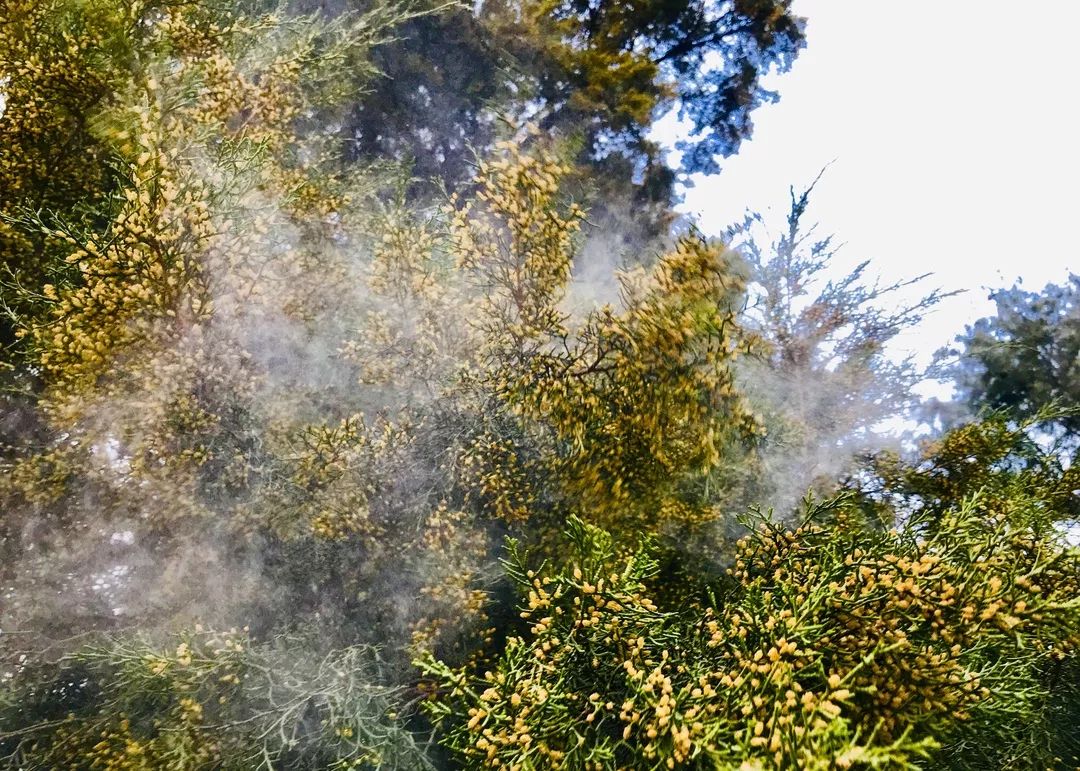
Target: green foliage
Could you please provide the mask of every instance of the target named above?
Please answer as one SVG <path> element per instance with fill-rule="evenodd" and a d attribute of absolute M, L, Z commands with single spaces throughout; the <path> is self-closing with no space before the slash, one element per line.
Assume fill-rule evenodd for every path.
<path fill-rule="evenodd" d="M 20 284 L 12 290 L 25 310 L 12 316 L 21 345 L 18 373 L 23 380 L 20 408 L 36 431 L 22 431 L 3 447 L 1 542 L 9 594 L 1 610 L 4 627 L 30 625 L 43 636 L 115 625 L 128 613 L 150 625 L 149 617 L 245 623 L 271 602 L 254 579 L 261 572 L 288 576 L 286 595 L 296 604 L 311 600 L 311 581 L 295 582 L 296 565 L 355 564 L 354 557 L 321 546 L 326 534 L 368 535 L 377 530 L 363 510 L 375 474 L 357 469 L 379 451 L 383 470 L 400 459 L 400 433 L 362 415 L 365 405 L 327 398 L 326 391 L 356 374 L 342 363 L 330 387 L 311 376 L 303 396 L 276 351 L 328 324 L 333 336 L 362 312 L 339 313 L 353 268 L 344 252 L 340 213 L 374 184 L 340 165 L 321 127 L 306 122 L 317 111 L 330 112 L 373 74 L 368 54 L 408 12 L 391 5 L 336 19 L 248 14 L 238 7 L 186 3 L 133 7 L 133 31 L 116 30 L 129 55 L 92 120 L 115 183 L 89 217 L 26 209 L 4 220 L 12 228 L 44 239 L 57 266 L 46 278 L 20 269 Z M 103 593 L 92 588 L 117 569 L 131 571 Z M 205 613 L 190 609 L 205 606 L 209 583 L 214 584 L 217 606 Z M 4 116 L 33 114 L 13 100 Z M 343 578 L 341 592 L 355 602 L 356 590 Z M 19 184 L 35 182 L 16 167 Z M 230 615 L 244 605 L 243 620 Z"/>
<path fill-rule="evenodd" d="M 412 771 L 432 767 L 397 715 L 404 706 L 397 691 L 381 684 L 380 664 L 373 650 L 355 647 L 320 655 L 313 639 L 285 639 L 254 646 L 245 634 L 198 632 L 184 635 L 167 648 L 140 638 L 109 641 L 43 665 L 25 666 L 0 704 L 0 761 L 22 769 L 97 768 L 114 770 L 161 769 L 397 769 Z"/>
<path fill-rule="evenodd" d="M 527 152 L 510 145 L 480 164 L 473 193 L 452 199 L 443 211 L 409 211 L 384 197 L 379 175 L 342 167 L 314 114 L 332 114 L 346 97 L 331 68 L 349 64 L 356 82 L 372 74 L 367 54 L 411 13 L 380 6 L 357 18 L 249 16 L 199 4 L 155 9 L 148 39 L 131 39 L 135 61 L 97 119 L 112 156 L 117 186 L 89 224 L 30 212 L 10 222 L 49 239 L 67 270 L 61 279 L 41 284 L 35 315 L 19 318 L 18 332 L 43 387 L 29 399 L 43 430 L 6 453 L 4 545 L 11 550 L 12 599 L 4 620 L 52 637 L 45 625 L 62 616 L 74 629 L 110 627 L 122 620 L 242 623 L 257 618 L 260 633 L 316 622 L 343 645 L 365 639 L 421 642 L 475 624 L 483 565 L 499 547 L 491 532 L 508 525 L 552 547 L 568 511 L 589 509 L 597 520 L 627 531 L 709 521 L 718 515 L 701 484 L 730 446 L 753 433 L 754 422 L 734 387 L 730 363 L 752 345 L 735 320 L 744 282 L 734 254 L 695 235 L 681 240 L 652 267 L 623 274 L 621 302 L 572 314 L 566 309 L 584 212 L 561 187 L 570 170 L 534 138 Z M 332 350 L 308 373 L 295 371 L 295 349 Z M 40 550 L 19 555 L 20 537 L 29 527 Z M 280 595 L 262 590 L 281 581 Z M 207 590 L 220 600 L 206 609 Z"/>
<path fill-rule="evenodd" d="M 809 488 L 822 495 L 832 495 L 838 478 L 854 469 L 859 454 L 890 443 L 877 426 L 912 409 L 917 400 L 913 387 L 925 376 L 910 359 L 900 361 L 888 347 L 902 331 L 921 320 L 947 293 L 932 291 L 912 303 L 900 302 L 898 294 L 928 278 L 923 276 L 886 285 L 867 276 L 869 261 L 862 261 L 844 276 L 831 276 L 839 248 L 833 236 L 819 234 L 818 225 L 807 223 L 808 212 L 818 178 L 800 193 L 793 188 L 786 220 L 776 234 L 761 214 L 748 214 L 742 223 L 727 229 L 726 238 L 748 265 L 748 300 L 740 321 L 762 340 L 762 355 L 745 360 L 738 366 L 739 385 L 762 416 L 767 432 L 759 467 L 744 463 L 755 475 L 736 500 L 741 507 L 766 500 L 778 510 L 792 509 Z"/>
<path fill-rule="evenodd" d="M 113 85 L 132 57 L 126 34 L 130 24 L 129 4 L 123 2 L 77 3 L 60 1 L 47 3 L 7 2 L 0 6 L 0 87 L 5 105 L 0 115 L 0 304 L 5 312 L 0 320 L 0 344 L 7 350 L 16 343 L 14 332 L 19 317 L 32 311 L 41 298 L 41 285 L 64 266 L 42 233 L 18 228 L 10 220 L 22 208 L 61 212 L 74 222 L 93 221 L 95 208 L 111 188 L 108 148 L 94 132 L 92 118 L 110 99 Z"/>
<path fill-rule="evenodd" d="M 769 359 L 776 369 L 812 369 L 817 375 L 831 370 L 850 377 L 849 370 L 861 369 L 873 371 L 878 377 L 857 386 L 901 389 L 897 401 L 881 408 L 884 415 L 897 410 L 916 376 L 906 368 L 896 373 L 889 372 L 884 347 L 904 329 L 917 322 L 947 294 L 935 290 L 912 304 L 889 303 L 892 294 L 927 279 L 926 275 L 888 285 L 867 280 L 868 259 L 855 266 L 846 276 L 826 280 L 827 272 L 839 250 L 833 235 L 819 235 L 818 225 L 805 222 L 819 177 L 798 194 L 792 187 L 790 205 L 782 231 L 770 237 L 767 223 L 761 214 L 749 214 L 743 223 L 729 229 L 726 236 L 748 261 L 757 294 L 748 317 L 769 344 Z M 770 242 L 761 244 L 762 230 Z M 879 399 L 883 396 L 876 391 L 871 395 Z"/>
<path fill-rule="evenodd" d="M 514 453 L 519 458 L 537 457 L 557 514 L 576 509 L 621 531 L 651 530 L 669 520 L 683 522 L 714 518 L 709 499 L 693 484 L 720 463 L 727 442 L 753 436 L 757 424 L 734 387 L 732 363 L 755 343 L 738 326 L 736 309 L 745 284 L 736 256 L 721 246 L 693 234 L 683 238 L 649 270 L 639 269 L 620 274 L 621 308 L 604 305 L 575 320 L 562 307 L 574 259 L 572 236 L 583 213 L 572 205 L 567 215 L 559 214 L 554 197 L 559 166 L 513 155 L 508 160 L 481 166 L 480 211 L 467 204 L 457 210 L 451 223 L 458 259 L 471 283 L 483 290 L 480 327 L 488 339 L 480 355 L 482 370 L 480 381 L 521 423 L 527 445 Z"/>
<path fill-rule="evenodd" d="M 535 121 L 547 132 L 578 138 L 580 151 L 572 160 L 596 191 L 588 200 L 597 220 L 617 225 L 653 236 L 666 232 L 675 176 L 665 163 L 660 148 L 646 137 L 655 119 L 676 109 L 693 125 L 694 139 L 687 143 L 684 167 L 690 171 L 715 169 L 717 156 L 730 156 L 752 132 L 751 113 L 760 105 L 777 98 L 761 84 L 767 72 L 788 69 L 803 45 L 805 23 L 786 0 L 681 0 L 677 2 L 581 2 L 577 0 L 497 0 L 466 7 L 449 4 L 402 27 L 401 40 L 376 52 L 376 61 L 388 78 L 381 88 L 358 103 L 347 125 L 345 140 L 352 157 L 380 160 L 389 157 L 412 163 L 419 184 L 436 177 L 455 190 L 469 181 L 474 148 L 486 155 L 497 141 L 508 138 L 505 122 Z M 610 220 L 600 211 L 611 206 Z M 619 218 L 625 208 L 634 215 Z"/>
<path fill-rule="evenodd" d="M 974 409 L 1004 410 L 1016 418 L 1030 419 L 1044 409 L 1055 407 L 1061 410 L 1045 427 L 1061 432 L 1073 442 L 1080 441 L 1080 333 L 1080 276 L 1071 275 L 1063 285 L 1048 285 L 1040 292 L 1024 291 L 1018 286 L 991 294 L 996 306 L 995 315 L 978 320 L 957 338 L 958 348 L 942 354 L 957 357 L 949 373 L 956 378 L 959 399 Z"/>
<path fill-rule="evenodd" d="M 804 43 L 804 21 L 792 13 L 790 3 L 771 0 L 747 2 L 679 1 L 587 2 L 583 0 L 542 0 L 534 12 L 542 19 L 549 16 L 557 36 L 551 54 L 557 67 L 540 75 L 540 91 L 548 104 L 559 104 L 563 91 L 570 91 L 564 110 L 580 124 L 597 115 L 605 132 L 617 136 L 638 138 L 654 115 L 674 101 L 681 115 L 693 123 L 693 139 L 680 143 L 687 171 L 717 171 L 716 156 L 733 154 L 752 130 L 751 111 L 764 102 L 775 100 L 775 95 L 762 87 L 760 78 L 773 68 L 787 69 Z"/>
<path fill-rule="evenodd" d="M 927 518 L 944 516 L 956 502 L 977 494 L 988 512 L 1007 521 L 1022 521 L 1048 529 L 1057 528 L 1080 516 L 1080 502 L 1076 493 L 1080 480 L 1080 468 L 1070 462 L 1060 443 L 1040 441 L 1038 427 L 1054 421 L 1059 412 L 1044 410 L 1026 420 L 1014 421 L 1004 412 L 992 413 L 982 421 L 962 425 L 924 444 L 921 461 L 914 465 L 901 462 L 895 455 L 882 453 L 873 461 L 874 479 L 859 481 L 878 503 L 918 510 Z"/>
<path fill-rule="evenodd" d="M 1016 760 L 1033 760 L 1047 748 L 1041 710 L 1052 710 L 1054 682 L 1041 676 L 1075 653 L 1080 609 L 1076 596 L 1080 556 L 1035 526 L 994 522 L 977 497 L 965 501 L 939 522 L 912 519 L 903 532 L 871 530 L 844 524 L 849 503 L 842 499 L 809 507 L 796 530 L 759 518 L 740 545 L 730 584 L 719 588 L 712 601 L 664 610 L 651 598 L 647 585 L 658 567 L 648 542 L 628 559 L 618 557 L 609 534 L 576 520 L 568 534 L 576 549 L 569 565 L 559 571 L 529 571 L 519 553 L 506 566 L 521 594 L 528 632 L 510 639 L 490 670 L 480 674 L 425 658 L 420 664 L 440 690 L 426 707 L 441 726 L 443 740 L 468 768 L 753 768 L 920 767 L 925 759 L 947 766 L 981 741 Z"/>
<path fill-rule="evenodd" d="M 824 448 L 907 404 L 912 371 L 886 365 L 882 346 L 940 296 L 888 314 L 876 302 L 895 288 L 862 285 L 862 269 L 811 298 L 805 288 L 832 252 L 798 230 L 807 197 L 795 198 L 788 230 L 768 254 L 748 240 L 738 252 L 691 229 L 651 250 L 640 247 L 669 226 L 672 171 L 645 135 L 655 117 L 676 107 L 698 127 L 687 167 L 705 169 L 747 135 L 765 71 L 791 64 L 803 33 L 787 2 L 483 3 L 475 9 L 375 1 L 358 14 L 267 12 L 264 2 L 11 1 L 0 7 L 0 248 L 6 407 L 0 451 L 0 756 L 13 768 L 305 769 L 467 767 L 545 768 L 1013 766 L 1075 757 L 1077 556 L 1061 542 L 1061 523 L 1076 517 L 1077 468 L 1043 430 L 1071 412 L 997 415 L 941 437 L 918 466 L 885 456 L 850 482 L 859 494 L 809 508 L 791 529 L 762 516 L 738 526 L 732 504 L 789 483 L 764 460 L 763 427 L 800 450 Z M 754 390 L 754 368 L 840 395 L 812 417 Z M 412 658 L 422 658 L 443 751 L 421 739 Z M 429 206 L 405 171 L 410 155 L 454 191 Z M 1052 316 L 1055 367 L 1068 357 L 1069 301 L 1057 297 Z M 597 245 L 625 205 L 636 206 L 634 226 Z M 734 555 L 721 541 L 734 529 L 749 533 Z M 246 633 L 180 633 L 201 623 Z M 361 128 L 355 154 L 343 148 L 342 133 Z"/>

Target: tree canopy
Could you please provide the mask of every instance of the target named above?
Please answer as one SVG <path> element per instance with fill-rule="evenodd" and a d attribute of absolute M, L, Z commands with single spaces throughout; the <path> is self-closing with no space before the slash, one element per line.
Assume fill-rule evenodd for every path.
<path fill-rule="evenodd" d="M 950 354 L 956 357 L 953 373 L 961 400 L 978 409 L 1004 410 L 1022 419 L 1030 418 L 1051 407 L 1062 409 L 1052 422 L 1074 440 L 1080 439 L 1080 321 L 1080 276 L 1071 273 L 1067 282 L 1060 285 L 1051 284 L 1036 293 L 1016 286 L 991 294 L 996 307 L 995 315 L 978 320 L 957 339 L 958 346 Z"/>
<path fill-rule="evenodd" d="M 402 28 L 399 40 L 374 54 L 388 80 L 367 98 L 359 101 L 345 136 L 358 157 L 410 159 L 421 178 L 436 176 L 453 183 L 468 180 L 469 147 L 486 148 L 503 133 L 500 122 L 532 120 L 542 128 L 578 138 L 580 162 L 615 169 L 603 160 L 611 155 L 627 158 L 629 168 L 619 172 L 621 182 L 666 203 L 670 184 L 650 193 L 648 180 L 668 178 L 648 133 L 657 117 L 676 109 L 695 129 L 683 150 L 686 171 L 716 171 L 718 158 L 732 155 L 752 131 L 752 111 L 777 97 L 761 84 L 768 72 L 789 68 L 805 42 L 805 21 L 792 12 L 790 0 L 711 0 L 608 2 L 533 0 L 514 3 L 498 1 L 419 17 Z"/>
<path fill-rule="evenodd" d="M 834 247 L 804 225 L 809 193 L 796 195 L 782 235 L 761 239 L 762 217 L 713 239 L 672 213 L 674 170 L 647 132 L 671 108 L 691 120 L 686 170 L 711 170 L 748 135 L 766 72 L 792 64 L 805 30 L 786 1 L 456 4 L 226 2 L 222 0 L 14 0 L 0 7 L 0 238 L 4 405 L 0 449 L 0 764 L 13 769 L 304 769 L 1009 768 L 1077 763 L 1079 555 L 1064 528 L 1077 517 L 1077 467 L 1044 427 L 1072 432 L 1067 376 L 1076 304 L 1066 290 L 1002 297 L 1001 313 L 969 335 L 968 399 L 997 409 L 899 452 L 872 441 L 875 423 L 910 409 L 917 370 L 886 356 L 886 345 L 943 295 L 889 311 L 890 286 L 867 281 L 865 263 L 844 279 L 821 281 Z M 1002 359 L 984 336 L 1030 343 L 1037 358 Z"/>

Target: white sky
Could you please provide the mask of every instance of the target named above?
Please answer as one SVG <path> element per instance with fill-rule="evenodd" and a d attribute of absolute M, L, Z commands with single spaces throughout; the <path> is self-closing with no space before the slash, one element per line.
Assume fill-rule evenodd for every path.
<path fill-rule="evenodd" d="M 715 177 L 699 178 L 681 208 L 699 215 L 701 228 L 714 233 L 740 218 L 746 207 L 764 211 L 778 226 L 787 210 L 789 185 L 807 185 L 824 165 L 835 160 L 815 190 L 808 218 L 843 243 L 837 271 L 869 258 L 872 272 L 889 280 L 933 272 L 926 285 L 972 290 L 947 301 L 899 344 L 924 359 L 977 318 L 993 311 L 986 292 L 1022 278 L 1025 288 L 1036 289 L 1080 269 L 1080 247 L 1073 232 L 1080 200 L 1080 66 L 1075 38 L 1080 25 L 1080 0 L 1046 0 L 1031 4 L 992 0 L 794 0 L 795 11 L 808 19 L 808 43 L 789 73 L 770 79 L 781 101 L 754 112 L 755 134 Z M 678 130 L 670 121 L 657 135 L 672 139 Z"/>

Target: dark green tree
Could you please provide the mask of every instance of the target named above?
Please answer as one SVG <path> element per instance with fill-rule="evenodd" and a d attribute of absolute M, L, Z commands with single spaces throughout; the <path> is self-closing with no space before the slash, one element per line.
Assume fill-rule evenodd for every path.
<path fill-rule="evenodd" d="M 644 194 L 656 183 L 657 149 L 646 137 L 655 119 L 675 108 L 693 124 L 694 135 L 682 146 L 686 171 L 718 171 L 716 157 L 732 155 L 752 130 L 751 111 L 777 97 L 760 82 L 769 71 L 789 67 L 804 43 L 804 20 L 792 13 L 790 0 L 634 0 L 630 2 L 567 0 L 496 1 L 479 4 L 472 11 L 455 5 L 411 22 L 400 29 L 399 40 L 376 55 L 387 82 L 358 105 L 345 135 L 355 157 L 414 159 L 418 177 L 436 176 L 454 183 L 469 179 L 470 143 L 481 149 L 500 133 L 500 121 L 534 120 L 543 128 L 579 137 L 582 162 L 599 163 L 613 154 L 631 161 L 622 171 Z M 671 195 L 670 179 L 661 198 Z"/>
<path fill-rule="evenodd" d="M 957 338 L 957 347 L 940 355 L 957 357 L 949 373 L 955 378 L 958 398 L 974 409 L 1001 409 L 1018 418 L 1030 418 L 1052 404 L 1062 409 L 1054 413 L 1052 427 L 1075 442 L 1080 442 L 1080 275 L 1071 274 L 1063 285 L 1049 284 L 1040 292 L 1027 291 L 1018 286 L 994 292 L 991 297 L 997 307 L 995 315 L 978 320 Z"/>

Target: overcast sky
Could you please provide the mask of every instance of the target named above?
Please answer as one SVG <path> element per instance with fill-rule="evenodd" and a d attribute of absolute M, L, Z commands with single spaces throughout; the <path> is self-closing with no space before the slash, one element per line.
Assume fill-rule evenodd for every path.
<path fill-rule="evenodd" d="M 1075 38 L 1080 28 L 1080 0 L 1044 0 L 1038 3 L 958 0 L 794 0 L 796 12 L 808 18 L 808 44 L 790 72 L 770 79 L 781 100 L 754 113 L 754 136 L 714 177 L 698 178 L 682 208 L 698 215 L 706 232 L 718 232 L 746 209 L 770 210 L 774 221 L 783 222 L 790 184 L 805 185 L 830 161 L 834 161 L 817 187 L 809 215 L 844 243 L 838 271 L 869 258 L 874 272 L 890 280 L 933 271 L 932 285 L 972 291 L 947 301 L 900 345 L 924 357 L 948 342 L 969 322 L 992 311 L 986 291 L 1021 280 L 1029 290 L 1064 279 L 1070 267 L 1080 272 L 1080 251 L 1075 234 L 1080 196 L 1080 68 Z M 660 136 L 675 135 L 669 124 Z"/>

